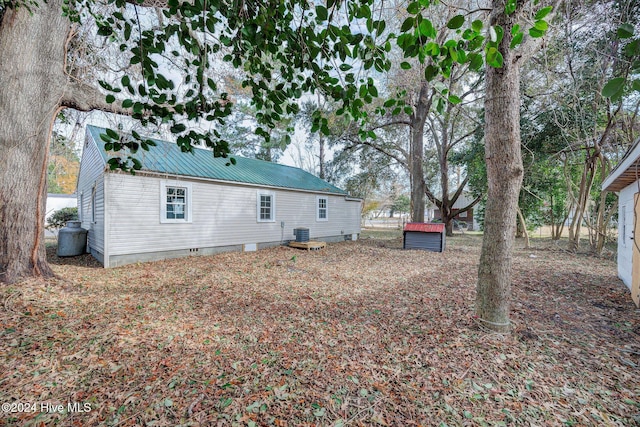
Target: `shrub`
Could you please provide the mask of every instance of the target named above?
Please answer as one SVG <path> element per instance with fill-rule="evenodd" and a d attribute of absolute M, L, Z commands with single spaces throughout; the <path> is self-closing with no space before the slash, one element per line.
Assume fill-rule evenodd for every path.
<path fill-rule="evenodd" d="M 56 211 L 47 219 L 47 223 L 46 228 L 51 229 L 58 229 L 64 227 L 68 221 L 78 220 L 78 211 L 77 207 L 67 207 Z"/>

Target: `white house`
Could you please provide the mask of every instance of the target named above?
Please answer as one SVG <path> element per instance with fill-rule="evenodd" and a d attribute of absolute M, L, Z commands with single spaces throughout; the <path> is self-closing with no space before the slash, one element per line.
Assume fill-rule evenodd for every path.
<path fill-rule="evenodd" d="M 77 207 L 77 194 L 60 194 L 48 193 L 47 195 L 45 215 L 44 223 L 45 227 L 48 219 L 57 211 L 64 208 L 70 208 Z M 55 237 L 58 233 L 45 229 L 45 236 L 50 237 Z"/>
<path fill-rule="evenodd" d="M 48 193 L 46 202 L 45 225 L 47 219 L 57 211 L 64 208 L 70 208 L 77 207 L 77 194 L 60 194 Z"/>
<path fill-rule="evenodd" d="M 361 199 L 351 198 L 342 190 L 298 168 L 252 159 L 235 157 L 237 164 L 227 166 L 228 159 L 214 158 L 211 151 L 196 148 L 193 154 L 181 152 L 176 144 L 155 139 L 156 146 L 147 151 L 139 150 L 136 154 L 125 153 L 141 161 L 142 167 L 135 175 L 110 170 L 107 159 L 124 154 L 105 151 L 100 135 L 104 133 L 104 129 L 87 125 L 86 138 L 79 172 L 77 194 L 80 220 L 83 228 L 88 230 L 88 251 L 108 268 L 136 262 L 197 255 L 206 255 L 226 251 L 250 251 L 294 240 L 294 228 L 308 228 L 312 240 L 333 241 L 356 239 L 360 232 Z"/>
<path fill-rule="evenodd" d="M 618 276 L 631 291 L 632 299 L 640 307 L 640 225 L 637 219 L 640 215 L 640 138 L 629 150 L 622 160 L 605 180 L 602 185 L 603 190 L 619 192 L 618 223 L 618 243 L 617 258 Z"/>

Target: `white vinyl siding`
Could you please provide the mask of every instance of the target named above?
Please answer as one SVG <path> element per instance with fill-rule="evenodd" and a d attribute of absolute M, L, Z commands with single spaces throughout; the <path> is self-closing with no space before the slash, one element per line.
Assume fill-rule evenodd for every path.
<path fill-rule="evenodd" d="M 110 173 L 108 183 L 111 190 L 107 192 L 109 249 L 110 255 L 118 255 L 257 243 L 276 242 L 295 239 L 293 229 L 299 227 L 309 227 L 311 237 L 350 235 L 360 232 L 360 201 L 346 201 L 344 196 L 327 195 L 327 207 L 331 214 L 330 221 L 316 222 L 316 212 L 317 194 L 284 190 L 258 190 L 254 187 L 190 180 L 192 198 L 191 223 L 176 223 L 168 227 L 160 222 L 161 210 L 157 208 L 161 192 L 160 178 L 138 175 L 134 176 L 120 173 Z M 273 220 L 269 222 L 256 221 L 256 195 L 269 194 L 273 196 Z"/>
<path fill-rule="evenodd" d="M 77 190 L 78 198 L 78 207 L 82 228 L 88 229 L 88 247 L 104 255 L 105 247 L 104 228 L 104 174 L 105 164 L 92 138 L 88 136 L 85 142 L 78 178 L 78 186 Z"/>
<path fill-rule="evenodd" d="M 617 255 L 618 275 L 629 288 L 631 287 L 633 247 L 634 241 L 632 239 L 634 232 L 634 195 L 638 190 L 638 184 L 634 183 L 620 191 L 619 195 L 618 230 L 618 246 Z"/>
<path fill-rule="evenodd" d="M 322 222 L 323 221 L 328 221 L 328 197 L 324 196 L 316 196 L 316 221 Z"/>
<path fill-rule="evenodd" d="M 627 243 L 627 235 L 626 212 L 626 205 L 622 205 L 620 209 L 619 222 L 618 220 L 619 225 L 618 230 L 619 234 L 622 244 L 623 248 L 627 246 L 626 241 Z"/>

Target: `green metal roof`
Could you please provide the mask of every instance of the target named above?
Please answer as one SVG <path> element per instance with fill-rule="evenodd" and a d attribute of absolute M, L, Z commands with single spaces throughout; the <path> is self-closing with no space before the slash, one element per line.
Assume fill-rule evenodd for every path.
<path fill-rule="evenodd" d="M 157 145 L 148 151 L 140 150 L 131 156 L 138 159 L 142 164 L 142 171 L 158 172 L 173 175 L 204 178 L 263 186 L 287 188 L 317 192 L 341 194 L 346 195 L 345 191 L 301 169 L 280 164 L 237 156 L 233 156 L 236 161 L 235 165 L 225 166 L 230 160 L 223 158 L 214 158 L 212 151 L 195 148 L 193 153 L 183 153 L 175 143 L 153 139 Z M 87 130 L 94 140 L 105 162 L 110 158 L 130 154 L 123 152 L 118 153 L 105 151 L 100 135 L 106 131 L 102 128 L 87 125 Z"/>

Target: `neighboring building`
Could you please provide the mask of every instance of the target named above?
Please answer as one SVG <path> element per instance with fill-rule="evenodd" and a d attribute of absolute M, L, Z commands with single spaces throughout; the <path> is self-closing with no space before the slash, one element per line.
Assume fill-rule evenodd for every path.
<path fill-rule="evenodd" d="M 77 207 L 77 194 L 60 194 L 48 193 L 47 196 L 45 216 L 44 224 L 46 228 L 48 218 L 52 215 L 57 211 L 64 208 L 70 208 Z M 44 233 L 46 237 L 53 237 L 57 236 L 57 230 L 50 230 L 45 228 Z"/>
<path fill-rule="evenodd" d="M 461 223 L 466 223 L 467 227 L 467 230 L 472 231 L 477 228 L 478 228 L 476 223 L 474 223 L 474 208 L 469 209 L 469 210 L 455 215 L 453 219 Z M 452 212 L 455 213 L 461 209 L 467 206 L 473 202 L 474 198 L 470 194 L 466 193 L 462 193 L 458 198 L 454 204 L 452 208 Z M 433 220 L 442 221 L 442 216 L 440 210 L 436 207 L 433 212 Z"/>
<path fill-rule="evenodd" d="M 110 170 L 107 162 L 110 157 L 132 154 L 105 152 L 100 136 L 104 129 L 88 126 L 80 168 L 77 193 L 80 219 L 83 227 L 88 230 L 88 251 L 108 268 L 130 263 L 194 255 L 204 255 L 227 251 L 250 251 L 294 240 L 293 229 L 307 227 L 312 240 L 333 241 L 356 239 L 360 231 L 361 200 L 349 197 L 343 190 L 300 169 L 259 160 L 236 157 L 237 165 L 225 166 L 229 159 L 215 158 L 210 150 L 194 149 L 194 154 L 182 153 L 176 143 L 154 140 L 158 144 L 149 151 L 141 150 L 132 155 L 140 161 L 143 167 L 134 175 Z"/>
<path fill-rule="evenodd" d="M 46 221 L 52 214 L 61 209 L 71 207 L 69 208 L 77 207 L 77 194 L 60 194 L 48 193 L 47 196 L 45 216 L 45 225 Z"/>
<path fill-rule="evenodd" d="M 617 259 L 618 275 L 630 290 L 633 301 L 640 307 L 640 229 L 635 218 L 640 218 L 640 138 L 629 150 L 618 165 L 605 180 L 602 185 L 603 190 L 619 192 L 618 211 L 618 242 Z"/>

